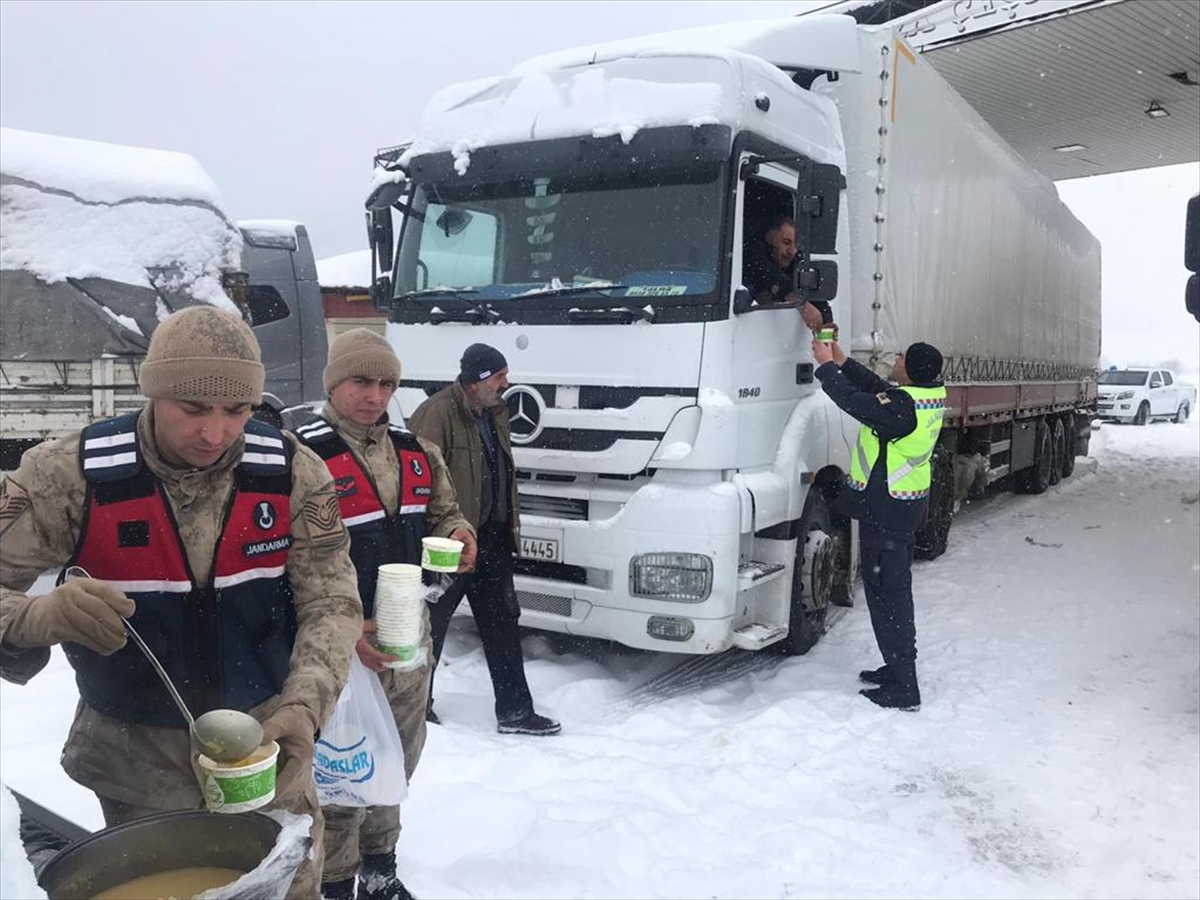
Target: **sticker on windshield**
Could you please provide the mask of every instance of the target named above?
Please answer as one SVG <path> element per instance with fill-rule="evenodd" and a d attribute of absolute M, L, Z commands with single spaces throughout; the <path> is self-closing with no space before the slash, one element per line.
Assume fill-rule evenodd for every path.
<path fill-rule="evenodd" d="M 642 285 L 640 286 L 632 286 L 628 288 L 623 296 L 627 297 L 640 296 L 673 296 L 686 294 L 688 289 L 685 285 Z"/>

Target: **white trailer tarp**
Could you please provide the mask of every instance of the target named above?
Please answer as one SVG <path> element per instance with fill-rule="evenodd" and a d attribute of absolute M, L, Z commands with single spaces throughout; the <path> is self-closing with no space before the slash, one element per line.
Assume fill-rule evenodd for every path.
<path fill-rule="evenodd" d="M 1031 169 L 927 63 L 893 38 L 889 29 L 862 29 L 863 74 L 842 73 L 838 81 L 813 88 L 838 103 L 847 145 L 847 176 L 851 202 L 852 271 L 842 267 L 843 295 L 848 278 L 854 305 L 853 349 L 861 356 L 901 349 L 916 339 L 935 343 L 950 360 L 947 371 L 953 380 L 1007 380 L 1018 377 L 1064 377 L 1097 366 L 1100 349 L 1100 244 L 1059 199 L 1053 183 Z"/>

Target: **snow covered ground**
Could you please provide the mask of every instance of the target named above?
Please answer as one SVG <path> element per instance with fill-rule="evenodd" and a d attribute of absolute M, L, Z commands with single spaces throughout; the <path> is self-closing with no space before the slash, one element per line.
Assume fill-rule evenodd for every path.
<path fill-rule="evenodd" d="M 444 724 L 433 728 L 406 807 L 400 853 L 403 879 L 421 897 L 1200 897 L 1200 427 L 1188 425 L 1105 426 L 1073 477 L 1039 497 L 1000 495 L 972 505 L 956 518 L 948 554 L 915 570 L 923 709 L 916 714 L 878 710 L 858 695 L 857 670 L 878 662 L 862 596 L 808 656 L 794 659 L 735 652 L 716 659 L 688 659 L 536 634 L 525 639 L 529 678 L 539 707 L 564 721 L 564 734 L 550 738 L 499 736 L 494 730 L 490 684 L 470 617 L 456 618 L 438 678 L 437 702 Z M 95 800 L 63 775 L 56 762 L 76 698 L 69 670 L 58 652 L 50 669 L 26 687 L 0 687 L 0 779 L 90 828 L 101 825 Z"/>

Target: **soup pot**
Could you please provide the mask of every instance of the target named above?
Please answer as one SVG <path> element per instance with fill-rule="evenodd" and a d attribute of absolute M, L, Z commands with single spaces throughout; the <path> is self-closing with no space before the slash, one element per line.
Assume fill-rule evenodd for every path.
<path fill-rule="evenodd" d="M 224 816 L 199 809 L 163 813 L 102 830 L 64 849 L 48 863 L 38 879 L 51 900 L 89 900 L 98 893 L 137 878 L 171 870 L 198 867 L 225 867 L 247 872 L 256 868 L 274 847 L 281 826 L 268 816 L 255 812 Z"/>

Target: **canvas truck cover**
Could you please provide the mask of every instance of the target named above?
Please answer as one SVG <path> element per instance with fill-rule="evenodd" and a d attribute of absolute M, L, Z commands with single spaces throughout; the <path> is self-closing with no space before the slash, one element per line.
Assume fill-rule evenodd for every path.
<path fill-rule="evenodd" d="M 840 300 L 849 285 L 854 304 L 852 350 L 864 360 L 923 339 L 938 346 L 947 360 L 945 375 L 951 381 L 1068 380 L 1091 377 L 1100 353 L 1100 245 L 1059 199 L 1053 183 L 1030 168 L 931 67 L 885 28 L 862 28 L 862 75 L 842 73 L 836 83 L 819 80 L 813 89 L 832 98 L 839 108 L 846 144 L 848 189 L 858 205 L 851 212 L 852 269 L 842 266 Z"/>
<path fill-rule="evenodd" d="M 4 128 L 0 134 L 0 360 L 87 360 L 105 356 L 143 355 L 154 327 L 172 311 L 201 302 L 238 312 L 221 286 L 224 273 L 241 271 L 242 241 L 238 228 L 223 214 L 216 185 L 193 157 L 186 154 L 94 142 Z"/>

